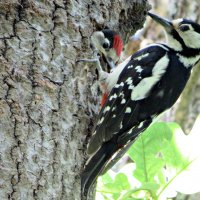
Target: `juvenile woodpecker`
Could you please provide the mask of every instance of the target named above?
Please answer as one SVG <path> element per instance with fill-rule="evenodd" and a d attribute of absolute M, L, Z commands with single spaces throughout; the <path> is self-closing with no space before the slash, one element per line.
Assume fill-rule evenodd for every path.
<path fill-rule="evenodd" d="M 91 37 L 91 40 L 92 44 L 94 47 L 96 49 L 103 54 L 103 55 L 111 69 L 115 68 L 116 64 L 119 62 L 121 53 L 123 48 L 123 42 L 119 34 L 116 32 L 112 30 L 108 29 L 104 29 L 104 30 L 94 32 Z"/>
<path fill-rule="evenodd" d="M 84 169 L 81 182 L 83 195 L 87 196 L 90 187 L 110 163 L 115 163 L 112 158 L 119 158 L 135 140 L 137 136 L 149 126 L 154 118 L 174 104 L 183 90 L 190 76 L 192 67 L 200 60 L 200 25 L 192 21 L 185 19 L 179 19 L 170 21 L 151 13 L 148 13 L 151 18 L 163 26 L 165 30 L 167 40 L 167 44 L 154 44 L 138 51 L 122 63 L 108 75 L 109 82 L 112 89 L 105 104 L 100 112 L 95 130 L 89 143 L 87 151 L 91 156 Z"/>
<path fill-rule="evenodd" d="M 116 66 L 119 61 L 120 61 L 120 57 L 123 49 L 123 42 L 119 34 L 116 32 L 112 30 L 108 29 L 102 29 L 104 30 L 94 32 L 91 37 L 91 42 L 92 46 L 94 49 L 94 53 L 96 54 L 94 59 L 82 59 L 78 61 L 95 62 L 96 62 L 98 66 L 97 67 L 99 78 L 100 88 L 102 92 L 101 106 L 102 108 L 107 99 L 108 95 L 112 88 L 109 83 L 110 79 L 107 79 L 109 72 L 113 70 Z M 102 61 L 103 59 L 103 70 L 100 63 L 100 59 Z M 100 54 L 100 58 L 98 58 L 97 54 Z"/>

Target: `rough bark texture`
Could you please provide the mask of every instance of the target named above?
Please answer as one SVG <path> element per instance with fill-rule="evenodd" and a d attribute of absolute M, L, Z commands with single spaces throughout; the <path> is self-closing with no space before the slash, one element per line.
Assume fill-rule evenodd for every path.
<path fill-rule="evenodd" d="M 86 68 L 82 65 L 76 65 L 75 61 L 77 58 L 90 57 L 91 53 L 89 46 L 89 37 L 94 30 L 107 26 L 119 30 L 122 34 L 126 32 L 132 33 L 143 25 L 149 5 L 145 0 L 114 0 L 110 1 L 104 0 L 100 1 L 66 0 L 68 1 L 56 0 L 37 1 L 29 0 L 14 1 L 0 1 L 0 122 L 0 199 L 18 199 L 22 200 L 43 199 L 61 199 L 76 200 L 80 199 L 80 174 L 86 159 L 85 152 L 85 138 L 90 135 L 95 115 L 98 111 L 99 102 L 95 69 L 91 66 Z"/>

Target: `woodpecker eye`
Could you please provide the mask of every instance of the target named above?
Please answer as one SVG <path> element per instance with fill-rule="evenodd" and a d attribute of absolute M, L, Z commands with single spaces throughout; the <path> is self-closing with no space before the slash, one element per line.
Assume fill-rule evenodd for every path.
<path fill-rule="evenodd" d="M 102 46 L 103 46 L 104 49 L 108 49 L 109 47 L 109 43 L 108 42 L 104 42 Z"/>
<path fill-rule="evenodd" d="M 190 30 L 190 27 L 187 25 L 182 25 L 178 28 L 183 32 Z"/>

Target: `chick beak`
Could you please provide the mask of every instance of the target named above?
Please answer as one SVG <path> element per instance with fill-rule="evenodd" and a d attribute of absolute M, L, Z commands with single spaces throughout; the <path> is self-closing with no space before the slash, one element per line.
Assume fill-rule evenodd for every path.
<path fill-rule="evenodd" d="M 149 12 L 148 13 L 148 14 L 153 20 L 162 25 L 167 32 L 170 32 L 173 28 L 173 24 L 168 20 L 160 17 L 160 16 L 153 14 Z"/>
<path fill-rule="evenodd" d="M 106 59 L 111 69 L 114 69 L 116 66 L 113 60 L 111 59 Z"/>

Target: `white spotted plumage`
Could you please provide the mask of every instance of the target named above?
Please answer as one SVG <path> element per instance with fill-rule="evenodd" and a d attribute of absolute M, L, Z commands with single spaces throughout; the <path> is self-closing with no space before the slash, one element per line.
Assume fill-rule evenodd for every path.
<path fill-rule="evenodd" d="M 148 53 L 144 54 L 142 54 L 142 55 L 135 58 L 136 60 L 140 60 L 143 59 L 143 58 L 148 56 L 150 54 Z"/>
<path fill-rule="evenodd" d="M 137 66 L 136 68 L 135 66 L 136 72 L 141 73 L 143 69 L 142 70 L 141 66 Z"/>
<path fill-rule="evenodd" d="M 125 113 L 131 113 L 131 108 L 129 107 L 127 107 L 125 111 Z"/>
<path fill-rule="evenodd" d="M 133 101 L 140 100 L 146 98 L 152 87 L 159 81 L 161 77 L 165 72 L 169 62 L 169 57 L 168 59 L 167 53 L 166 55 L 161 58 L 161 59 L 156 62 L 154 67 L 152 71 L 152 76 L 142 79 L 138 85 L 133 89 L 131 96 L 131 100 Z"/>

